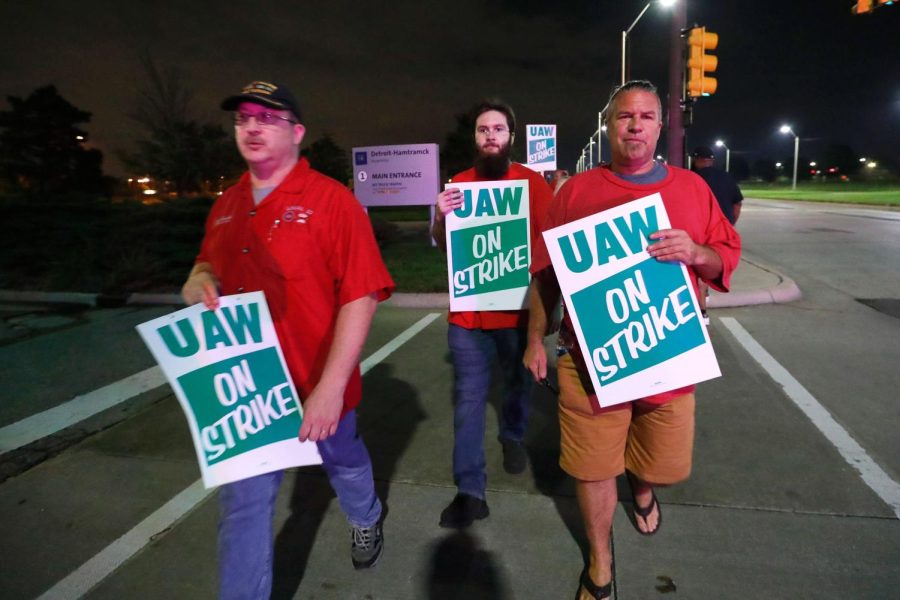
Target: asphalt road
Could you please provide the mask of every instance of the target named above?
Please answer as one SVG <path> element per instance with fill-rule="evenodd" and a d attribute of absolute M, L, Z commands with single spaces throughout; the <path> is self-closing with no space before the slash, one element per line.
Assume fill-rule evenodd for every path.
<path fill-rule="evenodd" d="M 690 481 L 659 493 L 666 519 L 662 531 L 651 539 L 638 536 L 627 521 L 628 487 L 620 485 L 623 504 L 614 523 L 616 598 L 745 598 L 894 597 L 900 583 L 900 437 L 896 434 L 900 416 L 900 212 L 828 205 L 748 201 L 738 226 L 748 252 L 795 280 L 805 296 L 795 303 L 712 310 L 711 334 L 724 376 L 700 386 L 694 472 Z M 210 598 L 215 594 L 215 501 L 197 483 L 199 472 L 182 413 L 132 327 L 172 309 L 161 306 L 87 310 L 22 304 L 0 306 L 4 317 L 0 369 L 6 391 L 0 410 L 0 598 Z M 533 416 L 527 442 L 531 467 L 520 477 L 502 472 L 494 411 L 489 411 L 487 443 L 491 516 L 464 535 L 437 528 L 438 513 L 454 494 L 449 464 L 452 435 L 445 322 L 440 310 L 382 307 L 363 355 L 370 356 L 417 322 L 422 329 L 366 373 L 361 429 L 372 453 L 379 490 L 390 508 L 385 559 L 371 572 L 355 573 L 349 565 L 349 538 L 325 480 L 315 467 L 290 472 L 282 488 L 276 518 L 275 597 L 337 599 L 474 598 L 572 598 L 585 547 L 570 480 L 559 470 L 554 399 L 545 389 L 535 388 Z M 109 406 L 95 415 L 81 420 L 72 406 Z M 20 448 L 13 439 L 27 440 L 27 431 L 40 432 Z M 76 423 L 51 434 L 67 418 Z"/>

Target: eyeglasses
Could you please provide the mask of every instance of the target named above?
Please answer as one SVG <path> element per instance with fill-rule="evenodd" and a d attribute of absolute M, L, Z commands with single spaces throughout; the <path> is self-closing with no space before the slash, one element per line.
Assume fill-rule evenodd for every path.
<path fill-rule="evenodd" d="M 496 126 L 492 128 L 485 126 L 481 126 L 476 128 L 476 134 L 486 136 L 492 133 L 497 136 L 501 136 L 509 133 L 509 128 L 502 126 Z"/>
<path fill-rule="evenodd" d="M 249 123 L 251 118 L 255 119 L 258 125 L 265 126 L 273 126 L 277 124 L 279 120 L 286 121 L 293 124 L 297 124 L 297 121 L 288 117 L 281 116 L 270 112 L 252 113 L 238 112 L 234 114 L 234 124 L 238 127 L 244 126 Z"/>

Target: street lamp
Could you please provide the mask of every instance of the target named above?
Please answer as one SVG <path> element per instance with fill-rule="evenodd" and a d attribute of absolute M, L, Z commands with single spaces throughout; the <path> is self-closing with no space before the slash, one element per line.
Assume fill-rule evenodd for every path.
<path fill-rule="evenodd" d="M 626 78 L 626 48 L 628 35 L 652 4 L 656 2 L 665 7 L 670 7 L 675 4 L 677 0 L 652 0 L 647 3 L 631 25 L 627 30 L 622 31 L 621 44 L 621 84 L 624 85 Z"/>
<path fill-rule="evenodd" d="M 789 133 L 794 136 L 794 156 L 793 177 L 792 190 L 796 190 L 799 149 L 799 136 L 793 131 L 789 125 L 783 125 L 780 129 L 781 134 L 785 134 Z"/>
<path fill-rule="evenodd" d="M 714 144 L 718 147 L 724 147 L 726 151 L 726 164 L 725 169 L 728 173 L 730 169 L 730 150 L 723 140 L 717 140 Z"/>
<path fill-rule="evenodd" d="M 602 162 L 602 158 L 601 154 L 602 150 L 602 139 L 607 131 L 607 125 L 601 125 L 598 134 L 598 166 Z"/>

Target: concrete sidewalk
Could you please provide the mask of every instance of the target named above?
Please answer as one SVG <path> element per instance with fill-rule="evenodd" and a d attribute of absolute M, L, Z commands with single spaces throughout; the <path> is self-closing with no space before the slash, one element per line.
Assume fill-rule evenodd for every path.
<path fill-rule="evenodd" d="M 535 387 L 528 437 L 529 470 L 518 477 L 504 473 L 496 431 L 496 408 L 492 401 L 485 443 L 491 516 L 462 533 L 438 528 L 438 515 L 455 494 L 449 471 L 452 444 L 451 367 L 446 358 L 446 323 L 438 318 L 387 361 L 374 367 L 365 377 L 366 399 L 360 410 L 360 429 L 372 455 L 378 491 L 388 507 L 385 554 L 377 568 L 357 573 L 350 565 L 347 525 L 322 473 L 315 468 L 289 470 L 276 507 L 275 598 L 331 600 L 521 600 L 573 597 L 587 547 L 571 479 L 559 469 L 559 434 L 555 397 L 543 387 Z M 616 600 L 668 597 L 693 599 L 845 597 L 891 598 L 900 584 L 895 564 L 900 553 L 900 523 L 797 413 L 778 409 L 779 388 L 775 383 L 742 370 L 748 356 L 725 337 L 714 313 L 711 333 L 725 377 L 704 383 L 698 396 L 694 474 L 687 482 L 658 492 L 664 516 L 662 530 L 651 538 L 639 536 L 629 521 L 630 495 L 625 481 L 619 481 L 620 503 L 612 526 Z M 33 598 L 80 566 L 140 520 L 197 479 L 196 459 L 178 402 L 171 395 L 129 419 L 91 436 L 61 455 L 0 485 L 0 523 L 5 531 L 0 581 L 1 597 Z M 92 600 L 145 596 L 181 600 L 212 597 L 216 587 L 215 536 L 217 505 L 212 494 L 171 526 L 154 533 L 149 542 L 83 596 Z M 747 256 L 733 278 L 730 301 L 740 305 L 787 301 L 800 295 L 792 280 Z M 383 308 L 377 316 L 395 332 L 446 306 L 446 296 L 397 295 L 399 300 L 431 301 L 435 310 Z M 373 350 L 385 340 L 372 340 Z"/>

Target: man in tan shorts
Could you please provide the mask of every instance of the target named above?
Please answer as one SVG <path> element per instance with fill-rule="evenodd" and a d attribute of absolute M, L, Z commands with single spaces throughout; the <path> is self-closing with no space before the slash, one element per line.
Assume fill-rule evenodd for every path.
<path fill-rule="evenodd" d="M 694 428 L 694 385 L 600 409 L 568 312 L 560 328 L 560 343 L 563 353 L 557 362 L 560 395 L 561 467 L 576 479 L 576 493 L 590 546 L 590 562 L 579 580 L 580 599 L 610 597 L 612 573 L 609 539 L 617 498 L 616 477 L 624 472 L 632 490 L 635 528 L 643 535 L 653 535 L 662 524 L 662 513 L 653 487 L 670 485 L 686 479 L 690 475 Z M 740 255 L 740 237 L 722 213 L 710 189 L 697 174 L 653 160 L 663 121 L 661 103 L 655 87 L 647 81 L 631 81 L 613 91 L 606 112 L 607 133 L 612 151 L 612 162 L 574 176 L 560 189 L 544 222 L 544 231 L 657 192 L 661 194 L 672 227 L 650 234 L 649 254 L 660 261 L 683 263 L 687 268 L 692 281 L 703 280 L 719 291 L 726 291 Z M 560 299 L 560 290 L 542 237 L 535 241 L 527 349 L 523 360 L 538 382 L 547 376 L 547 358 L 543 343 L 550 312 Z"/>

